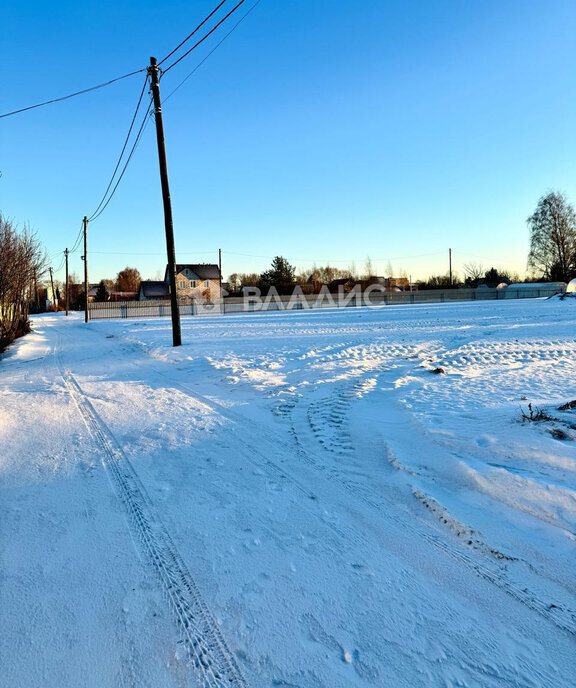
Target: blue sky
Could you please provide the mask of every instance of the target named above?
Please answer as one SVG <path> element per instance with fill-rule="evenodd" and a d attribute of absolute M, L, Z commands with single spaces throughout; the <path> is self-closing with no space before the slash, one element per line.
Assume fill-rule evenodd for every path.
<path fill-rule="evenodd" d="M 265 270 L 274 255 L 283 255 L 303 270 L 316 263 L 362 268 L 369 255 L 378 273 L 385 275 L 388 262 L 415 278 L 446 271 L 448 247 L 453 249 L 456 270 L 469 261 L 524 271 L 529 242 L 525 221 L 541 195 L 551 188 L 562 190 L 575 203 L 576 7 L 574 0 L 447 0 L 441 1 L 263 0 L 163 107 L 178 262 L 213 262 L 222 247 L 224 273 Z M 161 60 L 216 4 L 215 0 L 140 2 L 20 2 L 5 0 L 2 5 L 3 112 L 69 93 L 146 66 L 151 54 Z M 139 75 L 90 94 L 0 120 L 0 212 L 37 230 L 57 268 L 64 248 L 73 244 L 85 214 L 90 216 L 102 197 L 119 153 L 144 79 Z M 154 278 L 165 266 L 165 239 L 154 127 L 151 121 L 111 204 L 89 228 L 91 281 L 113 276 L 126 265 L 138 267 L 144 278 Z M 160 80 L 165 98 L 228 31 L 224 27 Z M 82 272 L 78 252 L 71 259 L 71 271 Z M 254 3 L 247 0 L 228 27 Z"/>

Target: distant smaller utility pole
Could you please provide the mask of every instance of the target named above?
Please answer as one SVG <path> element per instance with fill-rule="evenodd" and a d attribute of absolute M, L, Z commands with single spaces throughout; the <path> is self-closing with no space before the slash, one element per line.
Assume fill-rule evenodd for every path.
<path fill-rule="evenodd" d="M 66 312 L 67 317 L 69 313 L 69 284 L 68 265 L 68 261 L 69 251 L 67 247 L 65 250 L 65 262 L 66 266 L 65 271 L 65 290 Z"/>
<path fill-rule="evenodd" d="M 35 307 L 36 312 L 39 312 L 39 299 L 38 292 L 37 273 L 35 268 L 34 271 L 34 281 Z"/>
<path fill-rule="evenodd" d="M 51 266 L 50 265 L 49 270 L 51 283 L 52 295 L 52 305 L 55 306 L 55 299 L 56 301 L 55 294 L 53 278 L 53 270 Z"/>
<path fill-rule="evenodd" d="M 84 255 L 81 257 L 84 262 L 84 285 L 85 297 L 84 301 L 85 311 L 85 323 L 88 323 L 89 319 L 88 302 L 89 283 L 88 282 L 88 267 L 87 244 L 87 230 L 88 220 L 86 216 L 84 216 L 83 221 L 84 247 Z"/>
<path fill-rule="evenodd" d="M 452 250 L 453 249 L 449 248 L 449 283 L 451 287 L 453 283 L 452 278 Z"/>
<path fill-rule="evenodd" d="M 219 276 L 220 274 L 219 281 L 219 296 L 221 300 L 222 298 L 222 250 L 219 248 L 218 252 L 219 254 L 218 264 L 219 268 Z"/>

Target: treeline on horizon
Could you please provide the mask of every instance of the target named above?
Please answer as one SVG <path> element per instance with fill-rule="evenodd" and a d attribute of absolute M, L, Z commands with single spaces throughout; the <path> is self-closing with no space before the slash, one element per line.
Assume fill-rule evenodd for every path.
<path fill-rule="evenodd" d="M 279 294 L 291 292 L 296 285 L 300 286 L 304 293 L 318 294 L 324 285 L 329 287 L 337 282 L 341 285 L 344 291 L 350 291 L 357 285 L 366 286 L 377 283 L 383 278 L 389 281 L 393 288 L 416 289 L 420 290 L 431 289 L 444 289 L 468 287 L 474 288 L 482 284 L 489 286 L 497 286 L 502 283 L 534 282 L 541 281 L 541 277 L 529 277 L 522 279 L 517 273 L 493 267 L 487 270 L 478 264 L 468 264 L 464 266 L 464 280 L 456 272 L 430 276 L 425 280 L 417 280 L 410 283 L 404 270 L 395 275 L 390 271 L 385 275 L 378 275 L 372 270 L 357 271 L 354 267 L 343 269 L 330 266 L 314 267 L 311 271 L 299 272 L 282 256 L 277 256 L 273 261 L 270 269 L 262 273 L 232 273 L 228 279 L 229 294 L 240 294 L 243 287 L 257 287 L 264 293 L 273 285 Z M 367 267 L 372 265 L 368 258 Z"/>

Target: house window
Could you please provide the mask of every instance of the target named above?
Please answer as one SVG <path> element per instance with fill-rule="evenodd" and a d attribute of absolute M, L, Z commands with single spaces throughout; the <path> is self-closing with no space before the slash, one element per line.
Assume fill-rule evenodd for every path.
<path fill-rule="evenodd" d="M 204 287 L 207 288 L 209 287 L 209 280 L 205 280 L 204 283 Z"/>
<path fill-rule="evenodd" d="M 190 282 L 192 288 L 196 288 L 197 284 L 196 280 L 192 280 L 191 283 Z"/>
<path fill-rule="evenodd" d="M 185 289 L 186 287 L 186 280 L 179 280 L 177 283 L 177 288 L 180 289 Z"/>

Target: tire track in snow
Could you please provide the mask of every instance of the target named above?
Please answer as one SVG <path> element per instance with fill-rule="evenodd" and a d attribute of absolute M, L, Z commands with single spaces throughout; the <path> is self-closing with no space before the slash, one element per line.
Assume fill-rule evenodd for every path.
<path fill-rule="evenodd" d="M 352 495 L 364 504 L 382 514 L 405 532 L 425 541 L 472 571 L 476 575 L 491 583 L 562 630 L 576 636 L 576 617 L 573 611 L 558 608 L 543 601 L 531 590 L 517 586 L 507 578 L 502 568 L 493 568 L 475 559 L 439 536 L 428 532 L 405 520 L 405 514 L 395 515 L 390 507 L 398 507 L 395 501 L 381 494 L 378 501 L 365 494 L 359 484 L 347 480 L 342 476 L 327 469 L 324 462 L 302 444 L 293 415 L 301 400 L 295 399 L 296 403 L 286 410 L 292 424 L 292 433 L 299 455 L 313 470 L 328 479 L 338 490 L 346 502 Z M 251 431 L 251 424 L 245 417 L 213 399 L 205 396 L 153 365 L 146 364 L 147 369 L 170 381 L 171 385 L 234 423 L 240 423 L 245 430 Z M 297 490 L 308 496 L 312 495 L 310 489 L 301 483 L 297 478 L 266 456 L 248 441 L 239 438 L 241 444 L 263 458 L 265 462 L 256 464 L 265 471 L 291 483 Z M 420 355 L 409 364 L 405 356 L 403 365 L 407 371 L 422 372 L 422 364 L 424 355 L 437 357 L 444 347 L 433 342 L 419 351 Z M 286 447 L 285 440 L 268 427 L 268 436 L 259 437 L 259 445 L 269 445 L 271 453 L 280 446 Z M 130 349 L 137 350 L 154 360 L 147 348 L 129 340 L 122 340 L 123 345 Z M 370 376 L 390 372 L 388 365 L 377 366 L 365 372 Z M 341 527 L 324 521 L 326 526 L 338 533 Z M 145 367 L 137 361 L 131 361 L 138 368 Z M 256 465 L 253 457 L 248 453 L 247 458 Z M 360 534 L 356 533 L 356 539 L 365 540 Z M 355 384 L 359 384 L 363 376 L 354 380 Z M 565 612 L 564 617 L 559 617 L 560 612 Z"/>
<path fill-rule="evenodd" d="M 573 610 L 568 609 L 544 602 L 532 591 L 525 587 L 521 588 L 508 580 L 503 569 L 493 569 L 471 557 L 436 535 L 426 532 L 407 521 L 401 516 L 395 515 L 389 507 L 397 506 L 395 502 L 384 494 L 379 494 L 379 501 L 366 494 L 360 484 L 346 479 L 339 471 L 331 470 L 301 441 L 294 415 L 296 404 L 290 411 L 293 436 L 303 459 L 316 471 L 376 511 L 383 513 L 400 527 L 415 537 L 423 539 L 435 547 L 472 570 L 482 578 L 495 585 L 518 601 L 539 614 L 558 627 L 572 635 L 576 635 L 576 616 Z M 331 422 L 338 430 L 339 435 L 342 435 L 348 405 L 354 397 L 362 398 L 358 393 L 362 381 L 357 381 L 352 387 L 339 385 L 336 390 L 336 402 L 332 403 L 324 398 L 321 403 L 325 404 L 332 414 L 336 411 L 337 418 L 332 417 Z M 391 370 L 383 367 L 378 371 L 372 370 L 366 373 L 370 376 L 385 374 Z M 334 451 L 333 447 L 325 439 L 319 443 L 323 450 Z M 315 434 L 315 428 L 310 422 L 309 406 L 305 412 L 306 420 Z M 348 447 L 344 446 L 342 454 L 346 456 Z M 344 399 L 349 403 L 342 403 Z"/>
<path fill-rule="evenodd" d="M 130 523 L 138 541 L 159 576 L 179 626 L 184 636 L 184 645 L 202 688 L 247 688 L 247 684 L 233 656 L 219 630 L 195 583 L 168 532 L 156 513 L 149 497 L 128 459 L 72 374 L 64 370 L 60 358 L 56 353 L 57 364 L 64 383 L 74 401 L 89 432 L 102 451 L 101 460 L 111 478 L 118 495 L 128 511 Z"/>
<path fill-rule="evenodd" d="M 300 400 L 295 399 L 296 403 L 286 410 L 292 424 L 292 434 L 301 458 L 313 469 L 328 480 L 341 491 L 345 500 L 352 496 L 392 521 L 400 528 L 416 538 L 422 539 L 474 572 L 478 576 L 491 583 L 562 630 L 576 636 L 576 618 L 573 611 L 553 606 L 539 599 L 537 594 L 525 587 L 521 588 L 508 580 L 503 568 L 493 568 L 475 559 L 437 535 L 429 533 L 405 520 L 405 515 L 395 515 L 389 507 L 397 507 L 396 502 L 382 494 L 376 500 L 365 494 L 360 484 L 348 480 L 337 472 L 329 470 L 323 461 L 317 459 L 301 441 L 294 423 L 294 412 Z M 175 380 L 173 376 L 153 366 L 146 367 L 168 380 L 175 387 L 233 422 L 242 424 L 245 429 L 251 428 L 249 422 L 240 414 L 231 410 L 224 405 L 199 393 L 186 384 Z M 380 366 L 376 366 L 357 378 L 350 389 L 350 381 L 338 386 L 337 393 L 342 394 L 345 388 L 347 400 L 358 397 L 367 376 L 379 376 L 399 369 L 392 368 L 388 359 Z M 288 481 L 299 491 L 310 497 L 310 490 L 287 471 L 266 456 L 265 464 L 258 463 L 259 467 Z M 405 355 L 402 367 L 408 372 L 422 372 L 423 355 L 437 355 L 441 347 L 434 345 L 422 349 L 412 363 Z M 274 437 L 259 437 L 260 444 L 285 445 L 285 441 L 268 428 Z M 342 527 L 325 522 L 327 526 L 336 531 Z M 246 447 L 250 449 L 250 442 L 241 440 Z M 261 452 L 252 447 L 252 451 L 263 456 Z M 344 411 L 343 406 L 339 405 L 339 412 Z M 141 366 L 137 361 L 133 361 L 134 365 Z M 248 452 L 249 461 L 254 462 Z M 142 347 L 143 353 L 149 353 Z"/>
<path fill-rule="evenodd" d="M 296 427 L 292 425 L 292 433 L 300 456 L 309 466 L 336 486 L 343 496 L 345 501 L 352 496 L 392 521 L 401 529 L 420 539 L 424 540 L 435 548 L 443 552 L 485 580 L 493 584 L 527 607 L 536 612 L 562 630 L 572 635 L 576 635 L 576 619 L 573 611 L 561 609 L 539 599 L 536 594 L 527 588 L 520 588 L 508 579 L 502 568 L 493 568 L 475 559 L 439 536 L 428 532 L 406 521 L 404 514 L 395 515 L 390 508 L 398 506 L 395 502 L 381 493 L 378 501 L 365 494 L 360 484 L 348 480 L 343 476 L 328 469 L 323 461 L 316 459 L 300 440 Z M 202 395 L 185 383 L 178 382 L 173 376 L 153 366 L 146 367 L 170 381 L 171 385 L 235 423 L 241 423 L 244 429 L 249 429 L 250 425 L 246 418 L 214 400 Z M 309 497 L 311 491 L 296 478 L 244 439 L 238 439 L 249 451 L 246 458 L 270 474 L 288 481 L 299 491 Z M 270 444 L 270 449 L 285 445 L 285 441 L 269 428 L 267 432 L 273 435 L 259 438 L 259 444 Z M 346 398 L 358 397 L 364 380 L 356 378 L 350 391 L 345 383 Z M 379 369 L 372 369 L 366 372 L 367 377 L 387 373 L 393 371 L 388 362 Z M 328 522 L 323 523 L 336 532 L 343 534 L 342 525 L 336 526 Z M 265 462 L 256 464 L 251 455 L 250 451 L 265 458 Z M 416 359 L 412 364 L 415 370 L 419 368 L 422 359 Z M 355 539 L 368 543 L 361 535 L 355 532 Z M 406 370 L 410 370 L 412 365 L 404 363 Z M 292 417 L 293 407 L 288 413 Z M 558 616 L 562 612 L 566 612 L 563 617 Z M 135 360 L 134 365 L 141 366 Z"/>

